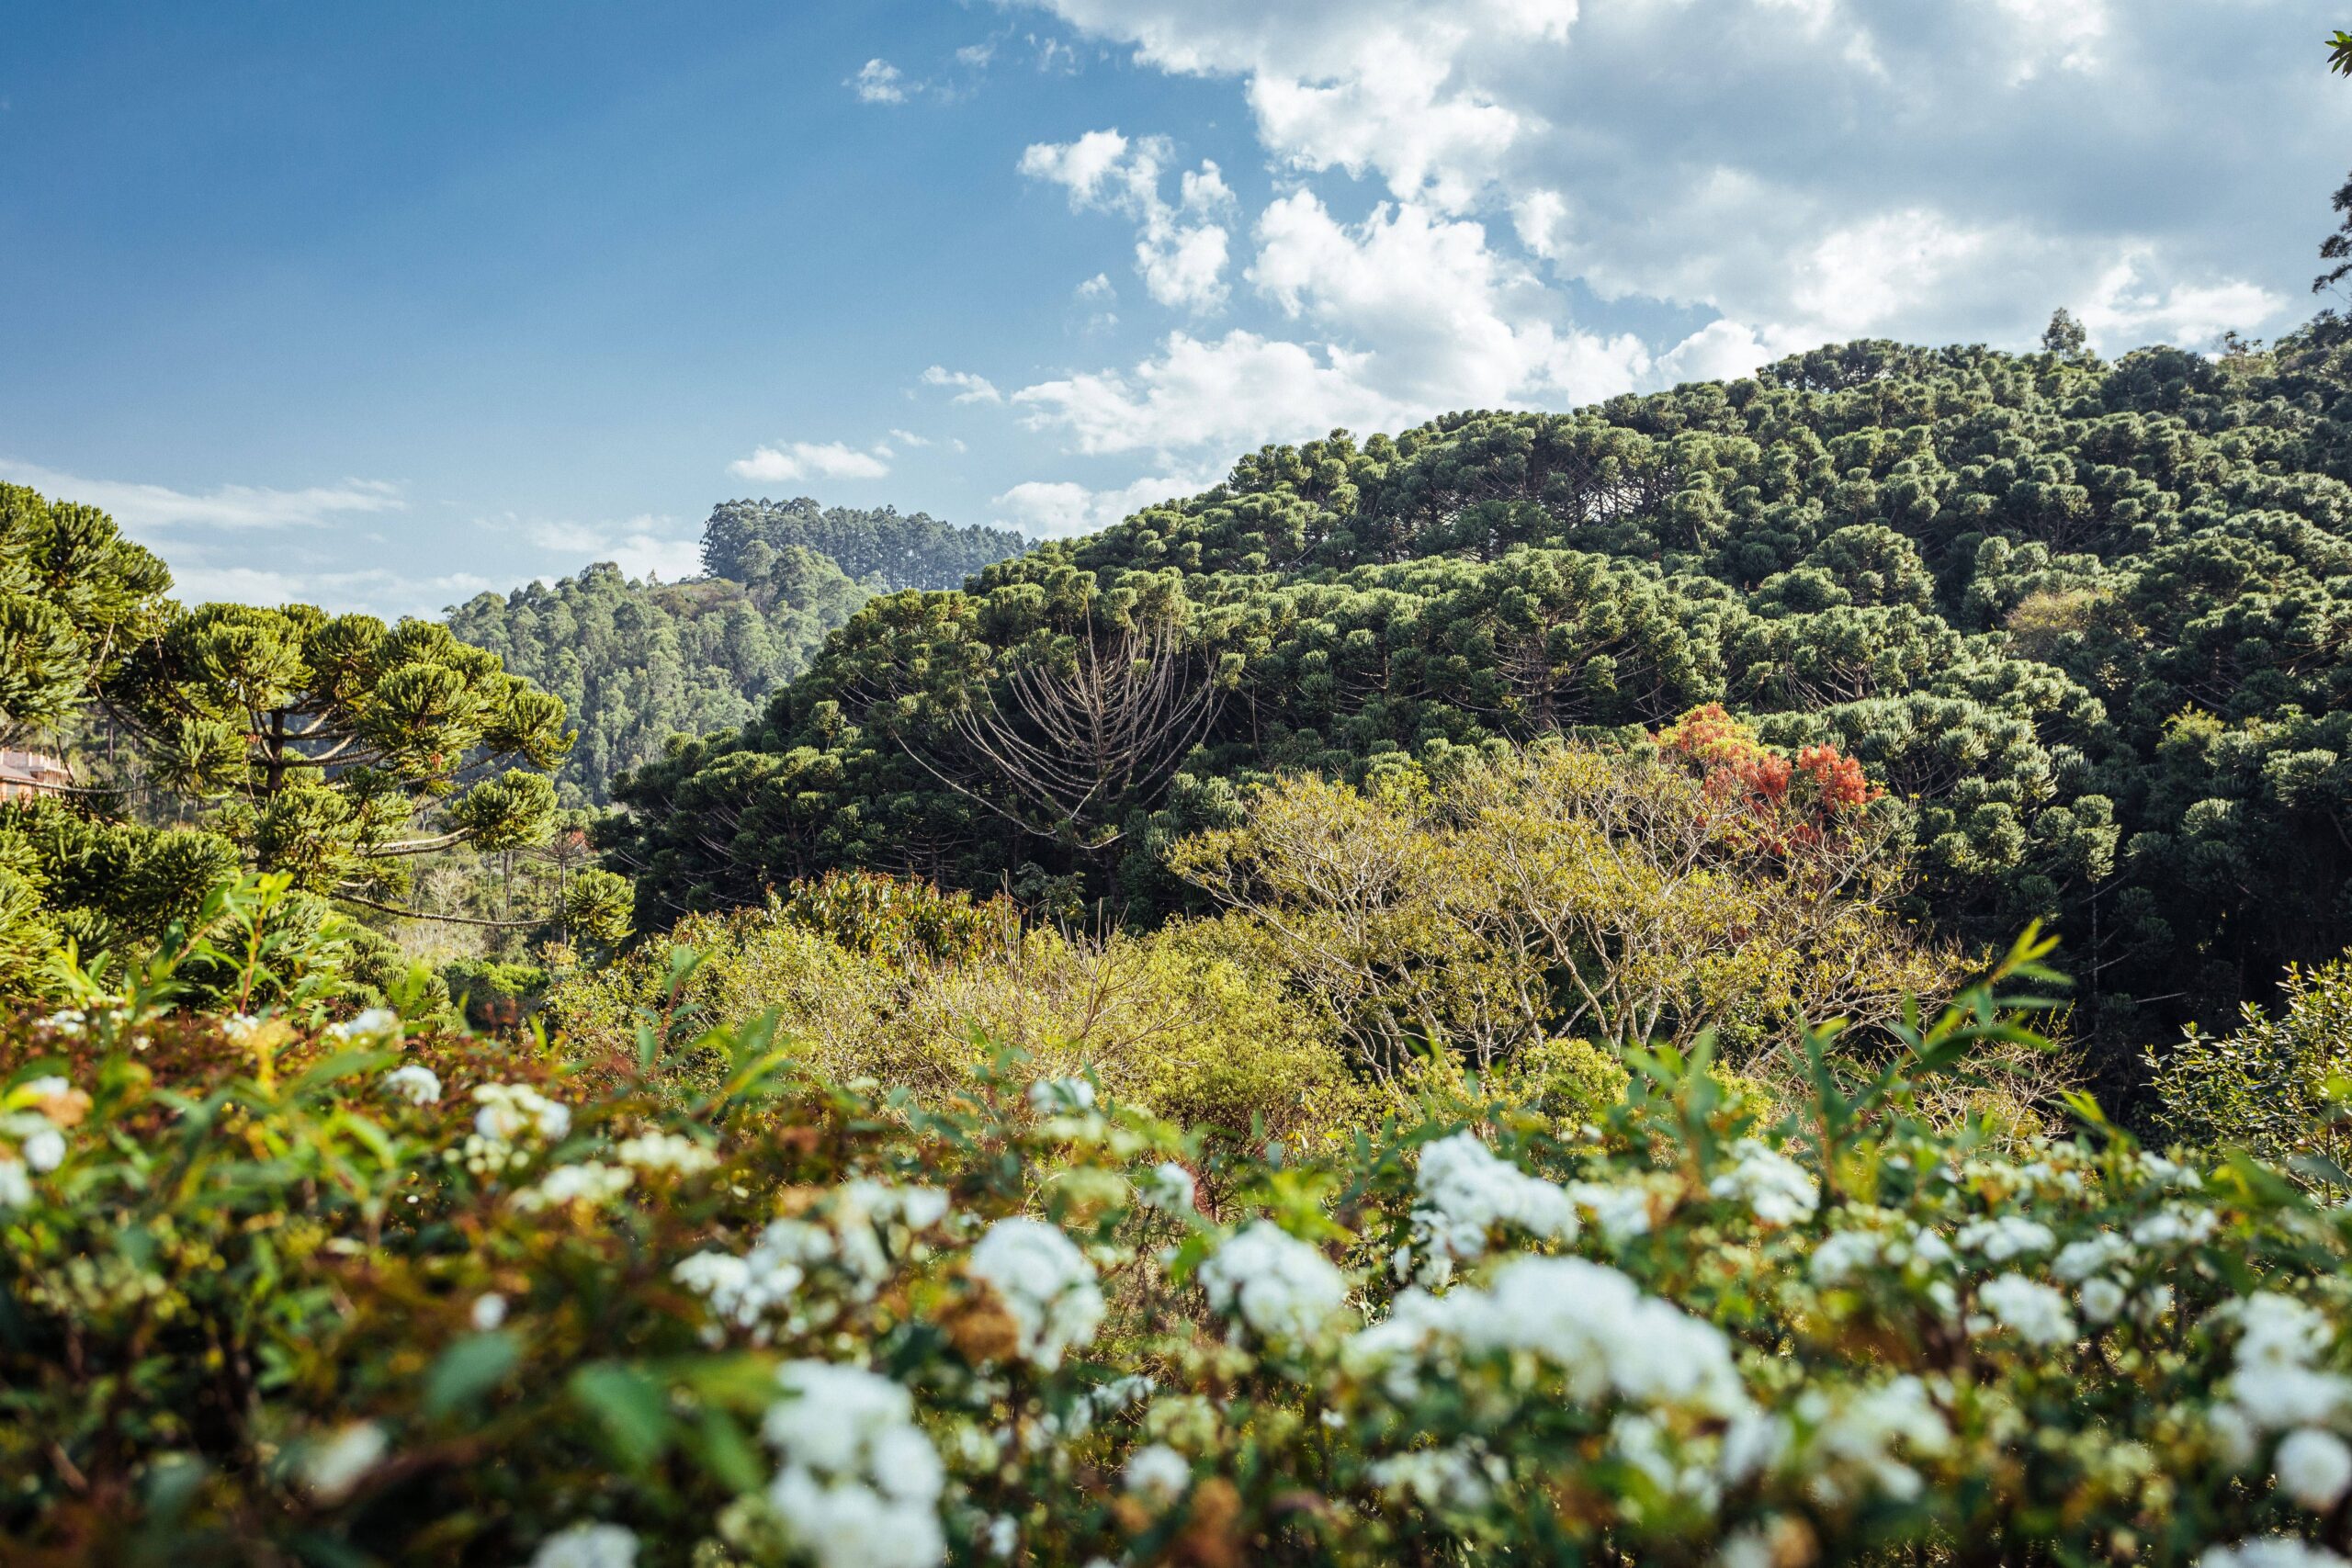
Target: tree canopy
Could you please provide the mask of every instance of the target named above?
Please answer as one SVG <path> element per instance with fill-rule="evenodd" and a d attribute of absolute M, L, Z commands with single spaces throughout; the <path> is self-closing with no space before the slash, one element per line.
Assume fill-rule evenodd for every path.
<path fill-rule="evenodd" d="M 603 562 L 552 585 L 537 581 L 503 596 L 486 592 L 449 611 L 447 623 L 459 639 L 498 654 L 505 668 L 562 699 L 578 728 L 577 743 L 555 776 L 566 796 L 604 805 L 614 775 L 656 760 L 672 734 L 702 734 L 741 725 L 806 664 L 827 633 L 842 625 L 873 591 L 847 577 L 829 557 L 792 545 L 780 551 L 763 549 L 762 571 L 742 581 L 707 577 L 670 584 L 628 579 L 616 566 Z"/>
<path fill-rule="evenodd" d="M 850 577 L 888 590 L 950 588 L 982 568 L 1024 549 L 1027 541 L 1018 533 L 974 525 L 955 527 L 920 512 L 904 515 L 888 506 L 869 510 L 823 506 L 809 497 L 783 502 L 741 500 L 718 505 L 707 523 L 702 547 L 704 570 L 709 576 L 748 582 L 766 575 L 773 553 L 797 547 L 829 557 Z"/>
<path fill-rule="evenodd" d="M 964 589 L 890 593 L 865 605 L 753 721 L 644 766 L 615 789 L 633 812 L 609 840 L 639 879 L 641 920 L 755 901 L 764 886 L 844 865 L 917 873 L 967 887 L 1053 887 L 1120 900 L 1132 915 L 1199 905 L 1160 862 L 1181 832 L 1238 824 L 1242 786 L 1287 771 L 1359 781 L 1385 764 L 1567 734 L 1634 736 L 1713 701 L 1748 717 L 1781 752 L 1834 744 L 1903 810 L 1919 911 L 1978 939 L 2052 919 L 2109 1028 L 2231 1012 L 2290 961 L 2321 962 L 2352 940 L 2352 378 L 2325 327 L 2213 359 L 2163 347 L 2099 361 L 2060 321 L 2041 354 L 1854 342 L 1789 358 L 1749 378 L 1617 399 L 1568 414 L 1463 413 L 1401 434 L 1261 449 L 1209 491 L 985 568 Z M 1131 790 L 1108 773 L 1077 814 L 1023 816 L 1018 784 L 970 744 L 974 714 L 994 715 L 1040 748 L 1061 719 L 1019 712 L 1039 668 L 1102 669 L 1114 659 L 1158 660 L 1214 689 L 1213 712 L 1180 763 Z M 1141 604 L 1170 634 L 1143 655 L 1118 644 Z"/>
<path fill-rule="evenodd" d="M 132 647 L 161 625 L 171 575 L 159 558 L 121 536 L 112 520 L 97 508 L 45 499 L 28 487 L 0 484 L 0 741 L 56 724 L 79 711 Z"/>

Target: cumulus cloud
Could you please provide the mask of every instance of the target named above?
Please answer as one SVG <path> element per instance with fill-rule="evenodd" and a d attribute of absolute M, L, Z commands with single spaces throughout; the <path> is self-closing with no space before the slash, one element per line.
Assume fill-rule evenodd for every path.
<path fill-rule="evenodd" d="M 1318 436 L 1336 427 L 1379 428 L 1399 423 L 1404 408 L 1366 378 L 1367 358 L 1340 349 L 1280 340 L 1237 329 L 1215 340 L 1171 333 L 1158 354 L 1129 370 L 1082 372 L 1025 387 L 1012 396 L 1029 428 L 1059 434 L 1077 451 L 1092 454 L 1210 448 L 1227 450 L 1272 440 L 1293 441 Z"/>
<path fill-rule="evenodd" d="M 863 103 L 899 105 L 907 101 L 910 89 L 899 71 L 884 59 L 869 59 L 845 84 Z"/>
<path fill-rule="evenodd" d="M 406 505 L 399 486 L 383 480 L 346 479 L 335 484 L 290 490 L 232 484 L 196 492 L 156 484 L 84 477 L 7 457 L 0 457 L 0 479 L 29 486 L 50 497 L 99 507 L 136 536 L 155 530 L 184 528 L 248 529 L 316 526 L 358 515 L 400 511 Z"/>
<path fill-rule="evenodd" d="M 437 618 L 446 607 L 492 587 L 489 580 L 471 573 L 412 576 L 383 569 L 304 570 L 174 562 L 174 594 L 185 604 L 230 603 L 254 604 L 310 604 L 335 614 L 366 612 L 391 621 L 406 616 L 423 619 Z"/>
<path fill-rule="evenodd" d="M 987 378 L 969 372 L 950 371 L 938 364 L 925 369 L 921 378 L 923 385 L 955 389 L 954 401 L 959 403 L 995 403 L 1003 400 L 1001 392 Z"/>
<path fill-rule="evenodd" d="M 1112 525 L 1148 505 L 1197 493 L 1216 481 L 1210 479 L 1178 475 L 1154 475 L 1120 486 L 1094 490 L 1072 481 L 1031 481 L 1019 484 L 994 499 L 997 522 L 1035 538 L 1067 537 L 1091 533 Z"/>
<path fill-rule="evenodd" d="M 1247 276 L 1286 313 L 1365 351 L 1383 387 L 1408 407 L 1432 412 L 1456 407 L 1508 405 L 1539 398 L 1584 401 L 1629 389 L 1648 361 L 1640 343 L 1630 335 L 1604 338 L 1556 323 L 1557 304 L 1525 266 L 1494 251 L 1481 223 L 1445 216 L 1419 203 L 1383 204 L 1360 224 L 1341 224 L 1313 192 L 1299 191 L 1272 202 L 1257 224 L 1259 254 Z"/>
<path fill-rule="evenodd" d="M 1711 310 L 1735 324 L 1705 342 L 1716 351 L 1742 332 L 1770 349 L 1800 348 L 1850 331 L 2025 345 L 2057 304 L 2091 311 L 2109 276 L 2129 262 L 2132 300 L 2100 314 L 2115 333 L 2208 329 L 2223 305 L 2247 313 L 2229 325 L 2255 332 L 2280 324 L 2318 230 L 2352 107 L 2312 65 L 2308 46 L 2248 21 L 2261 7 L 2144 0 L 2123 28 L 2110 0 L 1698 0 L 1580 7 L 1572 0 L 1027 0 L 1149 68 L 1237 82 L 1275 165 L 1357 175 L 1404 211 L 1486 222 L 1489 241 L 1602 300 Z M 1515 330 L 1559 313 L 1526 293 L 1505 309 Z M 1327 184 L 1316 191 L 1352 225 L 1363 211 Z M 1656 375 L 1676 349 L 1657 344 Z"/>
<path fill-rule="evenodd" d="M 549 554 L 568 558 L 567 572 L 598 561 L 613 562 L 629 578 L 656 577 L 673 581 L 701 573 L 699 532 L 684 532 L 674 518 L 642 513 L 625 522 L 537 521 L 523 529 L 532 544 Z"/>
<path fill-rule="evenodd" d="M 1545 128 L 1545 118 L 1507 101 L 1503 87 L 1513 62 L 1529 47 L 1563 42 L 1577 13 L 1577 0 L 1339 0 L 1271 6 L 1242 0 L 1043 0 L 1046 7 L 1091 35 L 1131 45 L 1137 62 L 1181 74 L 1240 76 L 1262 141 L 1276 159 L 1303 170 L 1379 174 L 1398 197 L 1426 196 L 1449 209 L 1467 202 L 1488 182 L 1499 156 Z"/>
<path fill-rule="evenodd" d="M 1134 363 L 1070 368 L 1009 392 L 1023 423 L 1081 455 L 1139 454 L 1155 475 L 1201 469 L 1256 444 L 1406 425 L 1456 407 L 1568 407 L 1623 391 L 1744 375 L 1778 357 L 1856 335 L 2030 346 L 2054 307 L 2071 307 L 2105 354 L 2160 339 L 2204 348 L 2227 331 L 2269 332 L 2290 322 L 2352 110 L 2301 45 L 2246 27 L 2244 6 L 2143 0 L 2125 27 L 2112 0 L 1640 0 L 1580 6 L 1572 0 L 999 0 L 1046 12 L 1147 70 L 1235 83 L 1275 180 L 1246 206 L 1213 163 L 1182 169 L 1170 137 L 1107 128 L 1028 147 L 1020 171 L 1062 190 L 1074 209 L 1120 216 L 1136 227 L 1136 272 L 1159 304 L 1235 314 L 1228 331 L 1173 330 Z M 1096 528 L 1134 505 L 1131 489 L 1037 479 L 999 496 L 999 513 L 1037 533 Z M 1108 325 L 1114 289 L 1102 275 L 1079 287 L 1077 299 Z"/>
<path fill-rule="evenodd" d="M 1025 150 L 1018 167 L 1028 177 L 1064 186 L 1073 209 L 1108 210 L 1136 222 L 1136 267 L 1152 299 L 1165 306 L 1198 312 L 1213 311 L 1226 301 L 1229 235 L 1223 220 L 1237 209 L 1234 195 L 1214 161 L 1179 174 L 1174 201 L 1161 195 L 1165 175 L 1174 152 L 1166 137 L 1128 138 L 1114 129 L 1091 131 L 1070 142 L 1033 144 Z"/>
<path fill-rule="evenodd" d="M 839 442 L 822 443 L 796 442 L 759 447 L 750 456 L 729 464 L 729 474 L 753 481 L 797 481 L 812 478 L 845 479 L 876 479 L 889 474 L 887 447 L 869 452 L 855 449 Z"/>

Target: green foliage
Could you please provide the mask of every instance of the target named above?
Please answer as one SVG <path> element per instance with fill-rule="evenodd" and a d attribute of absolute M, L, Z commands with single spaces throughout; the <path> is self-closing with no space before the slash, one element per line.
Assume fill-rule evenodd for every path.
<path fill-rule="evenodd" d="M 702 548 L 703 570 L 711 577 L 754 584 L 767 579 L 796 548 L 827 558 L 853 579 L 887 592 L 952 587 L 987 566 L 1022 550 L 1027 543 L 1020 534 L 977 525 L 951 526 L 920 513 L 902 515 L 890 506 L 868 511 L 824 507 L 806 497 L 785 502 L 737 500 L 716 507 L 706 525 Z"/>
<path fill-rule="evenodd" d="M 699 735 L 741 725 L 802 668 L 826 634 L 842 625 L 872 591 L 843 573 L 829 558 L 797 545 L 767 552 L 759 573 L 738 580 L 707 578 L 669 584 L 634 581 L 606 563 L 553 584 L 534 583 L 503 597 L 486 592 L 448 612 L 448 625 L 458 638 L 498 655 L 505 669 L 560 698 L 577 729 L 576 744 L 554 777 L 567 797 L 605 804 L 613 776 L 657 760 L 673 734 Z"/>
<path fill-rule="evenodd" d="M 1450 1053 L 1484 1074 L 1540 1050 L 1551 1064 L 1518 1069 L 1539 1074 L 1566 1070 L 1570 1039 L 1610 1057 L 1653 1043 L 1688 1049 L 1704 1038 L 1737 1070 L 1789 1081 L 1804 1018 L 1828 1012 L 1868 1025 L 1891 1023 L 1911 998 L 1949 996 L 1963 979 L 1963 957 L 1926 940 L 1890 911 L 1903 877 L 1884 852 L 1890 824 L 1859 798 L 1827 812 L 1787 785 L 1790 766 L 1717 721 L 1702 766 L 1668 748 L 1644 757 L 1563 742 L 1495 761 L 1466 759 L 1434 781 L 1411 767 L 1385 772 L 1366 789 L 1290 777 L 1254 795 L 1238 826 L 1191 835 L 1170 850 L 1170 869 L 1232 911 L 1271 958 L 1284 987 L 1317 999 L 1363 1070 L 1387 1078 L 1429 1052 Z M 1778 786 L 1779 794 L 1752 793 L 1747 777 Z M 1834 760 L 1814 755 L 1807 761 L 1835 775 Z"/>
<path fill-rule="evenodd" d="M 2352 943 L 2352 857 L 2342 849 L 2342 716 L 2351 709 L 2352 346 L 2326 319 L 2271 347 L 2210 359 L 2160 347 L 2099 362 L 2064 330 L 2041 355 L 1855 343 L 1794 357 L 1746 380 L 1619 399 L 1569 414 L 1457 414 L 1396 436 L 1346 436 L 1248 455 L 1210 491 L 986 568 L 962 590 L 878 598 L 831 638 L 805 672 L 738 733 L 682 745 L 616 787 L 632 819 L 607 831 L 616 864 L 639 877 L 641 924 L 756 899 L 763 887 L 850 865 L 1114 904 L 1138 923 L 1197 905 L 1162 863 L 1175 839 L 1235 821 L 1238 788 L 1277 772 L 1313 770 L 1354 784 L 1391 765 L 1561 734 L 1659 725 L 1709 700 L 1733 706 L 1783 749 L 1827 743 L 1858 759 L 1905 813 L 1917 915 L 1971 941 L 2051 919 L 2087 981 L 2080 1020 L 2120 1074 L 2133 1036 L 2189 1017 L 2226 1018 L 2288 961 L 2318 962 Z M 1146 662 L 1216 696 L 1197 743 L 1175 722 L 1156 737 L 1188 754 L 1136 782 L 1055 740 L 1054 713 L 1021 705 L 1024 671 L 1114 667 L 1102 605 L 1151 600 L 1182 636 Z M 1077 814 L 1042 814 L 974 729 L 999 715 L 995 749 L 1059 755 Z M 2220 727 L 2181 740 L 2175 722 L 2192 710 Z"/>
<path fill-rule="evenodd" d="M 2172 1046 L 2148 1052 L 2157 1122 L 2166 1135 L 2203 1145 L 2233 1145 L 2247 1148 L 2262 1159 L 2325 1184 L 2352 1189 L 2342 1171 L 2352 1159 L 2352 1130 L 2346 1126 L 2346 1100 L 2352 1099 L 2352 954 L 2309 969 L 2290 967 L 2275 1010 L 2248 1005 L 2235 1031 L 2219 1037 L 2192 1030 Z"/>
<path fill-rule="evenodd" d="M 560 762 L 568 746 L 563 703 L 503 671 L 496 655 L 460 642 L 446 626 L 412 620 L 390 627 L 370 615 L 329 616 L 316 608 L 209 604 L 177 615 L 129 661 L 110 694 L 147 735 L 159 783 L 174 793 L 216 803 L 216 820 L 264 869 L 284 869 L 303 887 L 324 892 L 386 876 L 382 862 L 467 842 L 495 851 L 539 841 L 552 827 L 555 795 L 543 772 Z M 443 814 L 436 831 L 413 834 L 414 819 L 430 808 Z"/>
<path fill-rule="evenodd" d="M 157 945 L 172 927 L 192 921 L 209 893 L 235 872 L 241 860 L 235 846 L 217 834 L 192 829 L 153 829 L 104 820 L 53 796 L 0 806 L 0 996 L 46 995 L 56 988 L 54 964 L 70 942 L 86 960 L 108 953 L 119 961 Z"/>
<path fill-rule="evenodd" d="M 836 871 L 810 882 L 796 883 L 775 899 L 773 913 L 850 952 L 897 970 L 981 960 L 1018 939 L 1019 915 L 1009 900 L 998 898 L 978 904 L 966 892 L 944 893 L 931 884 L 858 872 Z"/>
<path fill-rule="evenodd" d="M 511 1032 L 526 1021 L 538 1008 L 551 979 L 548 969 L 539 965 L 474 959 L 456 961 L 444 968 L 440 976 L 454 1004 L 461 1007 L 470 1027 L 487 1032 Z"/>
<path fill-rule="evenodd" d="M 1114 931 L 1100 938 L 1021 928 L 1005 902 L 977 906 L 922 886 L 837 878 L 724 917 L 690 916 L 665 944 L 643 943 L 614 962 L 567 975 L 547 998 L 554 1028 L 586 1055 L 635 1051 L 643 1026 L 663 1041 L 769 1016 L 800 1058 L 833 1078 L 879 1081 L 931 1099 L 951 1096 L 995 1043 L 1023 1049 L 1042 1071 L 1093 1074 L 1102 1085 L 1220 1139 L 1270 1134 L 1311 1140 L 1339 1135 L 1375 1102 L 1351 1074 L 1328 1019 L 1286 991 L 1283 974 L 1252 933 L 1227 923 L 1176 924 L 1145 936 Z M 688 1081 L 702 1082 L 723 1064 L 690 1052 L 674 1064 Z"/>
<path fill-rule="evenodd" d="M 608 948 L 618 946 L 631 932 L 634 890 L 626 877 L 592 866 L 572 874 L 562 892 L 561 922 L 572 939 Z"/>
<path fill-rule="evenodd" d="M 1642 1053 L 1611 1102 L 1570 1118 L 1458 1081 L 1355 1136 L 1317 1148 L 1202 1140 L 1081 1078 L 1031 1080 L 1032 1064 L 985 1054 L 936 1100 L 828 1081 L 761 1023 L 650 1034 L 639 1049 L 494 1044 L 373 1010 L 319 1032 L 296 1014 L 173 1021 L 149 987 L 11 1030 L 0 1103 L 1 1551 L 28 1561 L 489 1562 L 793 1565 L 1108 1562 L 1322 1565 L 1460 1562 L 2099 1562 L 2185 1564 L 2257 1536 L 2337 1539 L 2352 1220 L 2252 1159 L 2154 1156 L 2083 1105 L 2085 1132 L 2010 1158 L 1921 1114 L 1921 1091 L 1989 1045 L 2032 1043 L 2009 984 L 2049 984 L 2029 942 L 1947 1011 L 1906 1019 L 1849 1054 L 1886 1059 L 1866 1081 L 1816 1070 L 1782 1112 L 1727 1087 L 1702 1051 Z"/>
<path fill-rule="evenodd" d="M 96 508 L 47 500 L 27 487 L 0 484 L 0 740 L 12 740 L 27 729 L 52 727 L 81 710 L 127 654 L 162 624 L 171 576 L 159 558 L 121 536 L 110 518 Z"/>

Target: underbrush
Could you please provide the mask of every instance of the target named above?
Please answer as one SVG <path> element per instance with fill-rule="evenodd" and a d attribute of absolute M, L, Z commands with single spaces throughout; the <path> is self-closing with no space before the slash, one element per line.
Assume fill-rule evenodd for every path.
<path fill-rule="evenodd" d="M 323 1026 L 300 997 L 258 1016 L 171 1018 L 164 978 L 10 1029 L 0 1144 L 0 1542 L 9 1562 L 775 1564 L 1401 1562 L 2339 1562 L 2319 1546 L 2228 1546 L 2280 1532 L 2342 1550 L 2352 1468 L 2347 1217 L 2253 1159 L 2153 1154 L 2078 1101 L 2079 1132 L 2013 1155 L 1919 1113 L 1920 1086 L 1965 1075 L 1982 1052 L 2034 1043 L 1996 987 L 2043 980 L 2027 947 L 1942 1015 L 1889 1023 L 1866 1081 L 1840 1075 L 1838 1041 L 1806 1037 L 1807 1089 L 1770 1117 L 1697 1052 L 1634 1052 L 1616 1102 L 1583 1119 L 1449 1080 L 1343 1143 L 1210 1140 L 1003 1050 L 933 1096 L 833 1082 L 762 1021 L 695 1032 L 653 1010 L 602 1047 L 500 1043 L 374 1011 Z"/>

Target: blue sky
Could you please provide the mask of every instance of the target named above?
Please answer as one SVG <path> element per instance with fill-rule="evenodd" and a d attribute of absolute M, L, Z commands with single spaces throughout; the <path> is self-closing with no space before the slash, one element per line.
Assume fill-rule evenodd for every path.
<path fill-rule="evenodd" d="M 1550 408 L 1749 367 L 1788 351 L 1856 334 L 2022 345 L 2065 303 L 2106 349 L 2282 332 L 2303 318 L 2328 197 L 2352 163 L 2352 85 L 2325 76 L 2318 39 L 2341 18 L 2305 0 L 1037 0 L 1032 4 L 214 4 L 0 6 L 0 309 L 14 372 L 0 382 L 0 476 L 107 506 L 175 565 L 185 597 L 286 598 L 406 614 L 605 558 L 676 576 L 714 502 L 795 494 L 1068 533 L 1213 480 L 1247 447 L 1481 405 Z"/>

